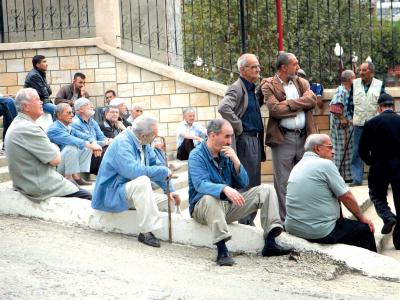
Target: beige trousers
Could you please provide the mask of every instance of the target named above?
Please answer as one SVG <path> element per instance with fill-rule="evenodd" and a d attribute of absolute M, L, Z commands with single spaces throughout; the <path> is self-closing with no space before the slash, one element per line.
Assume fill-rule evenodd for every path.
<path fill-rule="evenodd" d="M 127 201 L 131 208 L 135 208 L 136 209 L 139 222 L 138 226 L 141 233 L 151 232 L 162 227 L 163 226 L 159 211 L 167 211 L 168 200 L 166 195 L 153 193 L 150 179 L 146 176 L 141 176 L 128 182 L 125 187 L 125 191 L 127 196 Z"/>
<path fill-rule="evenodd" d="M 264 239 L 270 230 L 276 227 L 282 227 L 279 212 L 279 206 L 276 192 L 273 186 L 265 184 L 257 186 L 245 192 L 241 193 L 245 200 L 244 206 L 240 207 L 236 206 L 229 201 L 223 201 L 208 195 L 201 198 L 194 208 L 192 216 L 196 221 L 204 225 L 208 225 L 212 233 L 214 244 L 222 240 L 228 241 L 231 237 L 231 234 L 229 233 L 227 224 L 231 223 L 240 219 L 259 209 L 261 209 L 260 213 L 261 225 L 264 231 Z"/>

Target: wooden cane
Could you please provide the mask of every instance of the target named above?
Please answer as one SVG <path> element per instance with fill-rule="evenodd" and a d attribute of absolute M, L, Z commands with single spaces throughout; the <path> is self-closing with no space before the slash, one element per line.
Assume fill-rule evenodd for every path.
<path fill-rule="evenodd" d="M 171 206 L 171 199 L 172 201 L 170 194 L 170 185 L 169 187 L 171 177 L 172 177 L 172 173 L 170 177 L 169 175 L 167 178 L 166 183 L 167 183 L 166 192 L 165 192 L 167 196 L 168 202 L 168 231 L 169 243 L 172 243 L 172 225 Z M 168 161 L 166 147 L 166 142 L 164 137 L 162 136 L 158 136 L 155 138 L 160 138 L 163 142 L 163 148 L 165 165 L 168 169 Z"/>

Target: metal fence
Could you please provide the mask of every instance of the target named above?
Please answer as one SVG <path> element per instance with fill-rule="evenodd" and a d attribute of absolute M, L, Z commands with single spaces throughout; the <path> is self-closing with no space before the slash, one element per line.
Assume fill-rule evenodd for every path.
<path fill-rule="evenodd" d="M 376 65 L 377 75 L 385 80 L 387 85 L 399 85 L 400 47 L 400 21 L 396 14 L 397 1 L 387 1 L 383 3 L 375 1 L 355 0 L 282 0 L 282 7 L 284 23 L 284 41 L 285 51 L 294 53 L 311 81 L 321 82 L 327 86 L 337 85 L 341 59 L 345 68 L 352 68 L 369 56 Z M 276 1 L 266 0 L 187 0 L 182 3 L 185 69 L 203 77 L 225 83 L 231 83 L 237 76 L 236 60 L 242 52 L 252 52 L 258 56 L 262 67 L 262 76 L 271 76 L 275 71 L 275 58 L 278 53 L 276 15 Z M 344 49 L 340 58 L 335 56 L 334 49 L 337 43 Z"/>
<path fill-rule="evenodd" d="M 62 39 L 79 38 L 91 37 L 95 36 L 95 27 L 93 3 L 94 0 L 8 0 L 2 0 L 0 10 L 0 26 L 1 42 L 15 42 L 36 41 Z"/>

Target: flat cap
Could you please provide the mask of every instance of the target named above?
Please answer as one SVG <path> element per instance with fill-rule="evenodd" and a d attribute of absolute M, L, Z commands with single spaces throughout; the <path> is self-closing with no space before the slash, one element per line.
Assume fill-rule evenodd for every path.
<path fill-rule="evenodd" d="M 386 93 L 382 93 L 378 99 L 377 104 L 380 105 L 393 105 L 394 103 L 394 98 L 390 95 Z"/>

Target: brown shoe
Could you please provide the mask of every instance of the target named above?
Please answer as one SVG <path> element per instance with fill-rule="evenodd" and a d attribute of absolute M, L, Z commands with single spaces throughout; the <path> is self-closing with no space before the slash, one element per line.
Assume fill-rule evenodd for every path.
<path fill-rule="evenodd" d="M 74 179 L 77 184 L 81 186 L 82 185 L 91 185 L 91 182 L 89 182 L 81 178 L 77 179 Z"/>

